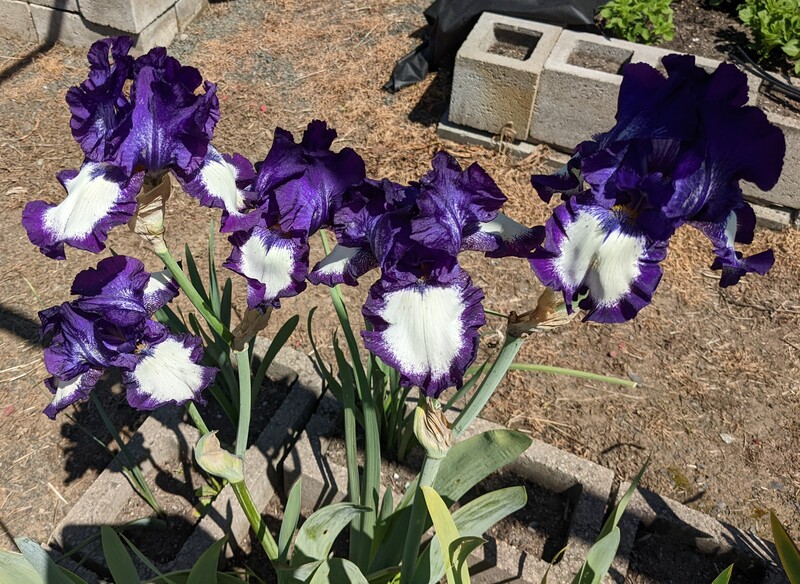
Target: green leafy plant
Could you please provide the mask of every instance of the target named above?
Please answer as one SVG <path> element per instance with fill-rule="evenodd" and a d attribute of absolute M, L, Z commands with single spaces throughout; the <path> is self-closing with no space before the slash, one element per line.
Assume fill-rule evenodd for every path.
<path fill-rule="evenodd" d="M 599 14 L 603 22 L 603 27 L 612 34 L 633 42 L 642 42 L 646 44 L 656 44 L 662 40 L 669 41 L 674 37 L 675 29 L 673 18 L 674 14 L 670 4 L 670 0 L 611 0 L 600 9 Z"/>
<path fill-rule="evenodd" d="M 761 59 L 768 59 L 777 48 L 783 53 L 789 62 L 793 64 L 795 73 L 800 75 L 800 0 L 746 0 L 738 9 L 739 18 L 752 30 L 754 38 L 754 48 Z"/>
<path fill-rule="evenodd" d="M 788 533 L 775 514 L 772 511 L 770 515 L 771 521 L 771 527 L 776 547 L 783 567 L 791 584 L 800 584 L 800 551 L 795 543 L 791 538 Z"/>

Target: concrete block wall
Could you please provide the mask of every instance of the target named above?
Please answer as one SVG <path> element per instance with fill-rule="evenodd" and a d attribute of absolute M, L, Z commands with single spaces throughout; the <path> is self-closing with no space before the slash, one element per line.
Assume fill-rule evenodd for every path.
<path fill-rule="evenodd" d="M 207 4 L 208 0 L 0 0 L 0 36 L 43 44 L 56 42 L 75 47 L 87 47 L 100 38 L 115 35 L 129 35 L 136 39 L 133 52 L 140 55 L 153 47 L 169 45 L 179 31 L 184 29 L 194 17 L 198 15 Z"/>

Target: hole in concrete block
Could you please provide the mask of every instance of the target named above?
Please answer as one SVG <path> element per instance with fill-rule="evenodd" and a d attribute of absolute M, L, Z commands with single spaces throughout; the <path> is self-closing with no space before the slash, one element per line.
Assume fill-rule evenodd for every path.
<path fill-rule="evenodd" d="M 528 59 L 531 55 L 542 35 L 541 32 L 522 29 L 502 24 L 494 24 L 494 39 L 488 50 L 489 53 L 503 56 L 523 61 Z"/>
<path fill-rule="evenodd" d="M 710 582 L 720 574 L 729 564 L 734 564 L 733 576 L 730 584 L 762 584 L 766 573 L 764 566 L 754 559 L 731 551 L 714 555 L 704 554 L 691 544 L 694 539 L 705 535 L 687 527 L 679 528 L 664 521 L 657 520 L 649 526 L 641 525 L 637 532 L 635 541 L 631 554 L 626 584 L 663 584 L 669 582 Z"/>
<path fill-rule="evenodd" d="M 610 46 L 584 41 L 578 41 L 575 48 L 568 58 L 567 63 L 580 67 L 617 75 L 621 74 L 623 66 L 630 62 L 633 56 L 633 51 L 618 47 Z"/>

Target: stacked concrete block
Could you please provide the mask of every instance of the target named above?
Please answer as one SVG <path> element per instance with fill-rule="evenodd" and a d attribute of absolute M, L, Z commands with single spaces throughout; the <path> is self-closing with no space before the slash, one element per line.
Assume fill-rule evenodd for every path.
<path fill-rule="evenodd" d="M 786 142 L 786 151 L 782 173 L 776 185 L 769 191 L 763 192 L 750 182 L 741 183 L 746 197 L 773 206 L 781 207 L 795 210 L 800 209 L 800 121 L 769 112 L 766 117 L 783 131 Z"/>
<path fill-rule="evenodd" d="M 672 51 L 594 35 L 564 30 L 546 61 L 539 83 L 532 119 L 529 140 L 548 144 L 565 151 L 572 151 L 577 144 L 598 133 L 607 131 L 614 126 L 618 92 L 621 84 L 623 67 L 629 63 L 646 63 L 663 71 L 661 59 Z M 755 102 L 761 80 L 749 75 L 750 100 Z M 697 64 L 711 72 L 719 65 L 718 61 L 696 57 Z"/>
<path fill-rule="evenodd" d="M 202 10 L 209 0 L 80 0 L 0 0 L 0 33 L 5 37 L 43 44 L 60 42 L 68 46 L 84 47 L 105 36 L 128 35 L 136 38 L 133 54 L 141 54 L 153 47 L 169 45 L 179 31 L 184 29 Z"/>
<path fill-rule="evenodd" d="M 449 117 L 452 123 L 479 129 L 494 134 L 506 133 L 523 139 L 527 136 L 538 81 L 547 56 L 557 40 L 560 28 L 539 23 L 484 12 L 457 54 L 454 72 Z"/>

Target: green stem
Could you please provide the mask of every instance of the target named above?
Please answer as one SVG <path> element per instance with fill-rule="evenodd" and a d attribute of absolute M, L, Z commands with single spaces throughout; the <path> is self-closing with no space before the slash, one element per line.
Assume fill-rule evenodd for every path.
<path fill-rule="evenodd" d="M 190 401 L 186 403 L 185 407 L 196 428 L 200 431 L 201 436 L 209 433 L 210 431 L 194 402 Z M 217 478 L 210 474 L 205 476 L 206 478 L 212 488 L 218 493 L 222 488 L 224 484 L 220 482 Z"/>
<path fill-rule="evenodd" d="M 247 446 L 251 413 L 251 382 L 250 367 L 249 342 L 244 344 L 243 349 L 235 352 L 238 367 L 239 387 L 239 413 L 235 451 L 236 456 L 244 458 Z"/>
<path fill-rule="evenodd" d="M 589 372 L 539 364 L 513 363 L 508 370 L 519 370 L 523 371 L 549 373 L 575 377 L 590 380 L 620 385 L 632 388 L 637 387 L 637 383 L 633 381 L 614 377 L 606 376 Z"/>
<path fill-rule="evenodd" d="M 480 413 L 491 397 L 508 370 L 521 347 L 524 342 L 524 338 L 507 335 L 503 345 L 500 351 L 485 378 L 455 422 L 452 428 L 453 438 L 456 438 L 463 434 L 472 422 Z"/>
<path fill-rule="evenodd" d="M 206 320 L 211 328 L 221 336 L 228 345 L 232 344 L 233 338 L 231 333 L 213 313 L 212 309 L 208 305 L 183 271 L 180 266 L 171 254 L 168 248 L 164 247 L 163 250 L 157 250 L 156 252 L 159 257 L 173 276 L 184 293 L 194 306 Z"/>
<path fill-rule="evenodd" d="M 426 455 L 424 459 L 412 505 L 411 513 L 408 530 L 406 537 L 401 568 L 401 584 L 407 584 L 411 581 L 419 551 L 422 536 L 425 524 L 426 510 L 420 487 L 432 485 L 438 473 L 439 467 L 443 459 L 439 458 L 432 458 Z"/>
<path fill-rule="evenodd" d="M 96 408 L 105 426 L 114 439 L 127 462 L 126 468 L 128 469 L 135 480 L 139 493 L 153 509 L 159 517 L 163 517 L 164 513 L 155 498 L 149 486 L 146 482 L 139 467 L 135 462 L 127 446 L 122 440 L 118 430 L 114 425 L 95 393 L 91 393 L 90 396 L 92 402 Z"/>
<path fill-rule="evenodd" d="M 269 531 L 266 524 L 254 504 L 248 489 L 244 482 L 230 484 L 241 507 L 247 518 L 257 538 L 268 557 L 272 561 L 273 565 L 278 561 L 279 555 L 278 546 Z"/>

